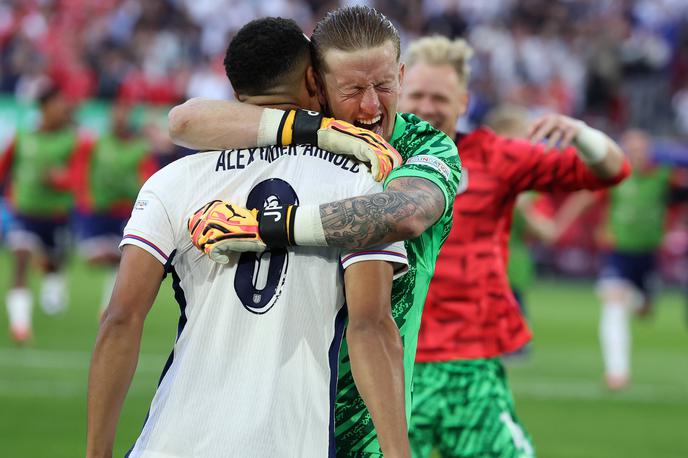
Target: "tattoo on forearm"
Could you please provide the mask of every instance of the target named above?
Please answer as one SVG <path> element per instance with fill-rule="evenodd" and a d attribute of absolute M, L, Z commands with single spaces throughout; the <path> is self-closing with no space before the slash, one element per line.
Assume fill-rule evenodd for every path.
<path fill-rule="evenodd" d="M 428 180 L 420 178 L 404 177 L 392 181 L 386 192 L 352 198 L 321 205 L 320 213 L 328 245 L 342 248 L 357 249 L 404 239 L 408 233 L 408 223 L 422 224 L 424 228 L 428 228 L 437 221 L 444 211 L 444 196 L 438 186 Z"/>

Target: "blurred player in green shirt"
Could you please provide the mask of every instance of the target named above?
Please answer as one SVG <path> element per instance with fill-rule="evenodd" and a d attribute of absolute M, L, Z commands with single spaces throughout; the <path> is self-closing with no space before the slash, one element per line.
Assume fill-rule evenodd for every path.
<path fill-rule="evenodd" d="M 93 266 L 104 267 L 106 274 L 101 305 L 101 309 L 105 308 L 112 292 L 120 257 L 118 245 L 121 240 L 123 229 L 131 213 L 134 202 L 141 186 L 157 169 L 157 162 L 151 154 L 151 143 L 132 127 L 130 120 L 132 109 L 131 102 L 119 101 L 112 105 L 111 120 L 111 131 L 104 134 L 96 141 L 92 148 L 82 149 L 73 162 L 72 171 L 72 185 L 75 191 L 76 207 L 75 223 L 80 253 Z"/>
<path fill-rule="evenodd" d="M 597 232 L 598 242 L 607 250 L 599 276 L 597 290 L 602 306 L 599 328 L 599 335 L 604 365 L 604 380 L 610 390 L 620 390 L 626 387 L 630 380 L 630 353 L 631 349 L 630 318 L 633 311 L 641 317 L 649 313 L 657 286 L 656 255 L 664 239 L 665 218 L 669 197 L 672 173 L 670 168 L 653 163 L 651 156 L 651 140 L 643 130 L 632 129 L 625 132 L 621 138 L 621 143 L 632 167 L 632 175 L 617 187 L 601 193 L 580 193 L 569 200 L 561 211 L 570 222 L 594 204 L 607 202 L 608 206 L 606 218 Z"/>
<path fill-rule="evenodd" d="M 61 272 L 65 258 L 65 245 L 68 234 L 69 215 L 73 207 L 70 166 L 78 150 L 90 147 L 88 140 L 78 134 L 72 123 L 72 106 L 56 87 L 48 87 L 38 98 L 41 114 L 40 126 L 36 131 L 19 131 L 11 143 L 0 157 L 0 182 L 7 180 L 8 203 L 12 217 L 12 224 L 8 234 L 8 244 L 14 255 L 14 275 L 11 288 L 6 298 L 6 305 L 9 316 L 11 337 L 18 342 L 23 342 L 30 338 L 32 333 L 32 297 L 27 285 L 27 273 L 32 254 L 40 254 L 44 273 L 40 297 L 40 305 L 47 314 L 57 314 L 67 306 L 64 280 Z"/>
<path fill-rule="evenodd" d="M 603 305 L 600 323 L 600 340 L 605 369 L 605 381 L 610 389 L 622 389 L 628 384 L 630 376 L 630 358 L 631 340 L 629 319 L 633 309 L 641 314 L 648 312 L 657 285 L 656 254 L 663 240 L 671 171 L 668 167 L 653 164 L 650 156 L 651 144 L 647 134 L 639 129 L 625 132 L 621 140 L 633 169 L 632 175 L 624 182 L 608 192 L 609 208 L 605 231 L 606 244 L 610 247 L 600 274 L 598 292 Z"/>

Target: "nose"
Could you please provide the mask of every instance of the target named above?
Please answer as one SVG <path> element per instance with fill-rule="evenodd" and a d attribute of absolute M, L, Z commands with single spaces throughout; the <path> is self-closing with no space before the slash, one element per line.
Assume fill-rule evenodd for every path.
<path fill-rule="evenodd" d="M 364 93 L 361 99 L 360 106 L 361 112 L 367 115 L 374 116 L 378 113 L 380 104 L 379 98 L 377 93 L 373 87 L 369 87 Z"/>
<path fill-rule="evenodd" d="M 430 97 L 422 97 L 418 103 L 417 113 L 420 117 L 432 115 L 435 112 L 433 104 L 429 98 Z"/>

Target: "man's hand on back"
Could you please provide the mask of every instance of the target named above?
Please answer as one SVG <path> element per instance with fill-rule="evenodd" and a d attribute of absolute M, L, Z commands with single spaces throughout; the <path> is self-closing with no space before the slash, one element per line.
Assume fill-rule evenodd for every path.
<path fill-rule="evenodd" d="M 258 211 L 246 209 L 223 201 L 216 200 L 208 203 L 196 211 L 189 219 L 187 225 L 192 242 L 194 246 L 209 256 L 212 260 L 221 264 L 229 263 L 229 252 L 243 252 L 247 251 L 260 252 L 264 251 L 266 247 L 258 232 Z"/>

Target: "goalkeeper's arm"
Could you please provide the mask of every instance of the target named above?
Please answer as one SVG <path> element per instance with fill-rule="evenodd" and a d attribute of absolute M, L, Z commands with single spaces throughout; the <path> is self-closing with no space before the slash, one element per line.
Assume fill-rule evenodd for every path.
<path fill-rule="evenodd" d="M 261 107 L 244 103 L 200 98 L 193 98 L 180 105 L 172 108 L 168 116 L 168 125 L 170 137 L 176 144 L 197 150 L 249 148 L 258 146 L 285 145 L 303 143 L 317 144 L 316 132 L 320 127 L 322 116 L 317 118 L 318 124 L 309 123 L 310 133 L 300 137 L 293 135 L 293 128 L 298 126 L 293 115 L 289 120 L 289 129 L 284 125 L 288 111 Z M 301 127 L 300 132 L 304 133 L 305 129 Z M 291 110 L 295 115 L 297 110 Z M 305 120 L 310 121 L 306 115 Z"/>
<path fill-rule="evenodd" d="M 264 243 L 269 247 L 281 247 L 293 245 L 310 246 L 327 246 L 351 249 L 358 249 L 388 243 L 416 238 L 435 223 L 443 214 L 445 206 L 444 195 L 436 184 L 426 179 L 418 177 L 402 177 L 392 180 L 384 192 L 359 196 L 319 205 L 288 206 L 278 210 L 283 213 L 279 218 L 260 214 L 258 218 L 260 235 Z"/>
<path fill-rule="evenodd" d="M 332 152 L 350 155 L 363 162 L 369 163 L 375 181 L 382 181 L 394 167 L 401 165 L 402 159 L 398 152 L 380 136 L 368 130 L 356 127 L 348 123 L 325 117 L 320 113 L 303 110 L 280 110 L 269 108 L 262 108 L 242 103 L 196 98 L 172 109 L 169 114 L 169 126 L 170 136 L 176 144 L 200 150 L 217 149 L 231 149 L 277 145 L 310 144 Z"/>
<path fill-rule="evenodd" d="M 264 109 L 260 107 L 243 103 L 201 98 L 193 98 L 180 105 L 173 108 L 168 114 L 168 125 L 170 137 L 175 144 L 197 150 L 213 150 L 246 148 L 258 146 L 256 142 L 261 117 Z"/>
<path fill-rule="evenodd" d="M 360 196 L 320 205 L 284 206 L 267 214 L 254 209 L 246 209 L 228 202 L 215 201 L 210 202 L 194 213 L 187 223 L 193 244 L 217 262 L 224 263 L 229 261 L 228 254 L 232 252 L 261 251 L 265 249 L 297 245 L 308 246 L 328 246 L 355 249 L 415 238 L 428 228 L 441 216 L 444 209 L 444 196 L 438 186 L 428 180 L 417 177 L 401 177 L 392 181 L 385 192 Z M 212 217 L 216 211 L 226 215 L 219 218 Z"/>

